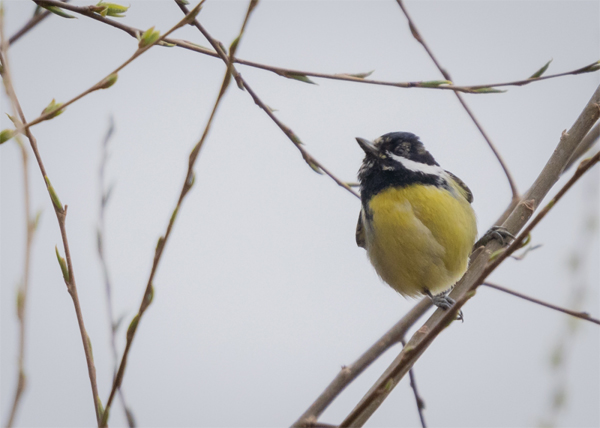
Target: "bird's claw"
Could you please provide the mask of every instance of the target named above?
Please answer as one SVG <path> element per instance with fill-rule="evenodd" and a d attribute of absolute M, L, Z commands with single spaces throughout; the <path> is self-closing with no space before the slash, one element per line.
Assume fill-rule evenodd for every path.
<path fill-rule="evenodd" d="M 505 228 L 501 226 L 493 226 L 478 240 L 474 247 L 475 248 L 486 245 L 493 240 L 497 240 L 503 247 L 508 245 L 515 237 Z"/>
<path fill-rule="evenodd" d="M 425 294 L 429 297 L 434 305 L 444 310 L 450 310 L 455 303 L 455 300 L 449 297 L 449 292 L 450 293 L 452 289 L 447 291 L 433 296 L 429 290 L 425 290 Z M 459 310 L 457 314 L 457 320 L 460 320 L 464 322 L 464 319 L 462 310 Z"/>

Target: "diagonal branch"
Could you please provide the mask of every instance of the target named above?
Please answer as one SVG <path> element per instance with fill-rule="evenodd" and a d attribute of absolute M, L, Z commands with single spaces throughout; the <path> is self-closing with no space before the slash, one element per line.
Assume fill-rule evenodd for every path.
<path fill-rule="evenodd" d="M 431 301 L 427 298 L 422 300 L 416 305 L 398 322 L 352 364 L 343 368 L 317 399 L 300 417 L 297 421 L 293 423 L 292 427 L 301 427 L 314 426 L 320 416 L 342 391 L 376 360 L 394 345 L 402 341 L 406 333 L 425 313 L 432 305 Z"/>
<path fill-rule="evenodd" d="M 210 35 L 198 21 L 194 19 L 193 24 L 204 36 L 218 53 L 235 79 L 239 87 L 245 89 L 249 93 L 253 100 L 275 123 L 295 146 L 300 152 L 303 158 L 310 167 L 317 173 L 323 173 L 328 176 L 340 186 L 355 196 L 360 199 L 360 197 L 347 183 L 339 179 L 312 156 L 304 147 L 302 142 L 296 134 L 276 117 L 272 111 L 258 96 L 239 73 L 222 48 L 220 43 Z M 176 0 L 174 0 L 185 14 L 188 10 L 185 5 Z"/>
<path fill-rule="evenodd" d="M 114 379 L 109 397 L 106 404 L 105 416 L 101 422 L 101 427 L 107 426 L 109 414 L 109 410 L 112 404 L 116 391 L 120 388 L 125 372 L 128 357 L 132 343 L 138 328 L 140 320 L 152 301 L 154 292 L 153 281 L 166 244 L 170 236 L 179 210 L 185 197 L 194 184 L 195 179 L 193 168 L 203 145 L 208 135 L 212 123 L 222 99 L 230 83 L 230 71 L 226 70 L 220 90 L 202 135 L 198 143 L 193 148 L 189 157 L 187 174 L 181 189 L 177 203 L 169 221 L 165 234 L 159 238 L 156 248 L 152 266 L 144 294 L 137 313 L 128 328 L 126 345 L 116 374 Z M 186 18 L 190 16 L 195 16 L 195 11 L 200 9 L 201 2 L 191 11 L 186 13 Z M 252 10 L 249 8 L 248 16 Z"/>
<path fill-rule="evenodd" d="M 39 13 L 35 13 L 31 19 L 19 30 L 9 38 L 8 44 L 11 45 L 14 43 L 43 20 L 48 17 L 52 13 L 46 10 Z M 62 0 L 65 2 L 69 2 L 71 0 Z"/>
<path fill-rule="evenodd" d="M 600 325 L 600 320 L 593 318 L 586 312 L 580 312 L 574 311 L 544 302 L 538 299 L 536 299 L 498 285 L 489 282 L 485 282 L 480 285 L 483 285 L 503 292 L 537 304 L 581 319 L 595 323 Z"/>
<path fill-rule="evenodd" d="M 455 287 L 451 295 L 456 302 L 449 311 L 437 310 L 429 319 L 413 336 L 391 365 L 341 424 L 340 426 L 362 426 L 377 409 L 393 389 L 439 334 L 455 319 L 458 312 L 471 297 L 475 294 L 475 290 L 497 266 L 518 248 L 524 238 L 546 213 L 542 212 L 532 221 L 533 226 L 528 226 L 506 250 L 501 252 L 493 261 L 489 261 L 491 254 L 500 248 L 499 242 L 493 241 L 480 248 L 472 255 L 469 269 Z M 562 135 L 559 144 L 542 171 L 523 199 L 508 217 L 504 225 L 513 235 L 525 225 L 542 199 L 556 182 L 576 148 L 600 116 L 600 85 L 570 130 Z M 579 168 L 575 175 L 557 194 L 549 206 L 553 206 L 560 198 L 599 158 L 595 157 Z"/>
<path fill-rule="evenodd" d="M 88 89 L 66 102 L 58 104 L 53 108 L 48 108 L 38 117 L 28 123 L 24 123 L 22 127 L 24 131 L 41 122 L 52 118 L 56 116 L 66 109 L 70 105 L 87 95 L 98 90 L 107 88 L 111 86 L 116 82 L 119 72 L 133 61 L 155 45 L 163 42 L 168 35 L 187 24 L 192 15 L 185 17 L 163 35 L 150 42 L 144 44 L 140 44 L 138 48 L 133 55 L 120 65 L 114 70 Z M 202 4 L 205 0 L 202 0 L 197 7 L 192 10 L 197 13 L 198 6 Z M 34 0 L 37 3 L 46 4 L 46 1 Z"/>
<path fill-rule="evenodd" d="M 514 180 L 505 162 L 487 134 L 466 103 L 460 93 L 454 91 L 457 98 L 480 132 L 497 159 L 505 173 L 511 189 L 512 195 L 512 199 L 516 201 L 519 197 L 519 193 Z M 423 47 L 440 72 L 446 80 L 452 81 L 450 74 L 441 65 L 417 29 L 407 10 L 404 5 L 402 0 L 397 0 L 397 2 L 408 21 L 411 32 L 413 36 Z"/>

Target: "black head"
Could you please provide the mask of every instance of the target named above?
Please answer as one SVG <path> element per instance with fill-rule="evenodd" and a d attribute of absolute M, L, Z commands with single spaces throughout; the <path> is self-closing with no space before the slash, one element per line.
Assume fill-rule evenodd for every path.
<path fill-rule="evenodd" d="M 381 136 L 372 142 L 361 138 L 357 138 L 358 143 L 365 152 L 365 157 L 359 172 L 359 180 L 361 184 L 361 194 L 364 201 L 388 187 L 395 186 L 405 186 L 416 183 L 438 185 L 442 182 L 441 174 L 442 170 L 431 154 L 427 151 L 417 135 L 407 132 L 393 132 Z"/>
<path fill-rule="evenodd" d="M 392 132 L 375 139 L 372 143 L 360 138 L 356 138 L 359 144 L 366 154 L 365 161 L 373 159 L 386 164 L 393 165 L 393 155 L 402 157 L 422 164 L 440 166 L 425 148 L 418 136 L 408 132 Z"/>

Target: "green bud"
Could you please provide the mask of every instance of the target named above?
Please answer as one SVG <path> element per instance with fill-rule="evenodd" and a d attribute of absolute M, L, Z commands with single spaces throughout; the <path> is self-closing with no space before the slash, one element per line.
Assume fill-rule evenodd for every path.
<path fill-rule="evenodd" d="M 536 79 L 542 76 L 549 66 L 552 61 L 552 59 L 549 61 L 542 67 L 532 75 L 528 78 L 531 79 Z"/>
<path fill-rule="evenodd" d="M 279 74 L 287 78 L 292 79 L 311 84 L 317 84 L 311 80 L 304 74 L 301 74 L 285 73 L 286 72 Z"/>
<path fill-rule="evenodd" d="M 145 293 L 143 303 L 141 306 L 141 311 L 145 311 L 150 304 L 152 303 L 154 296 L 154 288 L 152 284 L 151 283 L 149 290 Z"/>
<path fill-rule="evenodd" d="M 19 128 L 21 125 L 22 124 L 21 121 L 12 116 L 7 113 L 6 114 L 7 116 L 15 126 L 17 128 Z"/>
<path fill-rule="evenodd" d="M 481 88 L 473 89 L 470 91 L 473 93 L 503 93 L 507 91 L 494 88 L 488 87 L 483 87 L 485 88 Z"/>
<path fill-rule="evenodd" d="M 64 258 L 61 257 L 58 249 L 55 245 L 55 250 L 56 254 L 64 279 L 67 284 L 69 283 L 70 278 L 67 266 Z"/>
<path fill-rule="evenodd" d="M 234 40 L 231 44 L 229 50 L 231 54 L 235 53 L 235 49 L 236 50 L 240 40 L 240 36 L 239 36 L 234 39 Z"/>
<path fill-rule="evenodd" d="M 118 74 L 114 73 L 105 78 L 102 82 L 100 82 L 98 89 L 105 89 L 109 88 L 115 84 L 117 82 L 118 78 Z"/>
<path fill-rule="evenodd" d="M 52 100 L 47 107 L 43 110 L 41 114 L 44 115 L 48 113 L 53 112 L 52 114 L 45 119 L 43 120 L 49 120 L 54 118 L 58 116 L 64 112 L 64 109 L 61 109 L 62 103 L 56 103 L 54 98 Z"/>
<path fill-rule="evenodd" d="M 160 33 L 158 30 L 154 30 L 154 27 L 151 27 L 142 34 L 140 38 L 139 45 L 138 45 L 140 49 L 153 44 L 155 42 L 160 38 Z"/>
<path fill-rule="evenodd" d="M 110 409 L 107 409 L 103 411 L 100 419 L 101 421 L 100 426 L 103 427 L 107 426 L 108 419 L 109 415 Z"/>
<path fill-rule="evenodd" d="M 61 212 L 64 210 L 63 206 L 58 196 L 50 182 L 49 178 L 46 176 L 44 176 L 47 186 L 48 190 L 50 194 L 51 199 L 56 209 Z"/>
<path fill-rule="evenodd" d="M 355 73 L 349 74 L 351 73 L 346 74 L 342 74 L 343 76 L 347 76 L 363 79 L 370 76 L 375 70 L 372 70 L 372 71 L 360 73 Z"/>
<path fill-rule="evenodd" d="M 17 309 L 17 315 L 19 319 L 22 319 L 23 310 L 25 301 L 24 289 L 20 285 L 17 290 L 17 299 L 16 303 Z"/>
<path fill-rule="evenodd" d="M 6 129 L 0 132 L 0 144 L 2 144 L 7 141 L 14 137 L 17 133 L 17 131 L 15 130 Z"/>
<path fill-rule="evenodd" d="M 435 80 L 433 81 L 428 81 L 420 82 L 420 86 L 423 87 L 438 87 L 442 85 L 451 85 L 454 83 L 453 82 L 446 80 Z"/>
<path fill-rule="evenodd" d="M 303 145 L 304 145 L 297 135 L 296 134 L 292 132 L 290 138 L 294 144 L 298 146 Z"/>
<path fill-rule="evenodd" d="M 123 6 L 118 4 L 112 3 L 107 3 L 102 1 L 95 5 L 103 10 L 99 13 L 103 16 L 110 16 L 119 18 L 125 16 L 125 11 L 126 13 L 130 6 Z"/>
<path fill-rule="evenodd" d="M 155 252 L 158 252 L 161 247 L 163 246 L 164 242 L 164 237 L 162 236 L 158 239 L 156 247 Z"/>
<path fill-rule="evenodd" d="M 64 18 L 75 18 L 75 16 L 68 14 L 65 12 L 60 8 L 56 6 L 53 6 L 40 4 L 40 6 L 56 15 L 60 16 Z"/>
<path fill-rule="evenodd" d="M 191 9 L 185 18 L 182 22 L 182 25 L 190 24 L 191 25 L 196 18 L 199 13 L 201 9 L 202 5 L 203 2 L 199 2 L 192 10 Z"/>
<path fill-rule="evenodd" d="M 42 212 L 42 210 L 38 210 L 30 226 L 33 233 L 34 232 L 37 230 L 41 216 Z"/>
<path fill-rule="evenodd" d="M 133 336 L 138 324 L 139 320 L 139 314 L 136 314 L 132 320 L 128 328 L 127 333 L 127 340 L 128 342 L 132 340 Z"/>
<path fill-rule="evenodd" d="M 504 252 L 505 250 L 501 248 L 497 250 L 491 254 L 489 260 L 490 262 L 495 260 L 498 256 Z"/>
<path fill-rule="evenodd" d="M 101 400 L 100 397 L 96 397 L 96 403 L 100 420 L 102 420 L 104 412 L 104 408 Z"/>

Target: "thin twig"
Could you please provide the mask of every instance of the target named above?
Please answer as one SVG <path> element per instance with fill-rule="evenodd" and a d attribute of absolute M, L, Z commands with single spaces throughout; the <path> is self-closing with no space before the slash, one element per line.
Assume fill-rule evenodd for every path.
<path fill-rule="evenodd" d="M 490 273 L 519 246 L 526 234 L 521 234 L 507 250 L 498 255 L 494 261 L 488 263 L 491 253 L 500 248 L 500 243 L 494 240 L 479 249 L 472 255 L 469 268 L 463 277 L 455 286 L 451 296 L 456 302 L 449 311 L 436 310 L 427 322 L 415 333 L 406 346 L 386 371 L 339 426 L 362 426 L 376 410 L 403 377 L 440 333 L 455 319 L 458 312 L 470 298 L 474 296 L 476 287 L 483 282 Z M 532 215 L 540 200 L 544 197 L 559 178 L 561 173 L 575 149 L 600 116 L 600 85 L 569 131 L 564 132 L 556 149 L 538 177 L 524 197 L 522 202 L 517 205 L 504 224 L 508 231 L 514 234 L 523 227 Z M 579 177 L 593 164 L 589 161 L 576 172 Z"/>
<path fill-rule="evenodd" d="M 525 227 L 521 231 L 514 241 L 504 250 L 497 254 L 497 257 L 493 258 L 480 277 L 482 283 L 485 278 L 505 259 L 517 250 L 533 229 L 550 211 L 555 205 L 574 184 L 593 166 L 600 160 L 600 153 L 596 153 L 594 156 L 581 162 L 575 173 L 568 181 L 546 205 L 541 209 L 533 220 Z M 530 202 L 526 200 L 524 203 Z"/>
<path fill-rule="evenodd" d="M 63 275 L 69 293 L 73 301 L 84 350 L 90 381 L 97 422 L 100 422 L 99 406 L 100 400 L 98 393 L 96 378 L 96 372 L 94 364 L 90 339 L 86 331 L 77 291 L 71 254 L 67 238 L 66 225 L 67 206 L 62 206 L 50 182 L 38 149 L 36 140 L 29 129 L 18 128 L 19 132 L 24 132 L 29 140 L 40 170 L 45 182 L 59 225 L 66 261 L 66 266 Z M 27 123 L 13 86 L 7 56 L 8 45 L 3 33 L 3 16 L 0 16 L 0 61 L 2 65 L 1 73 L 7 94 L 22 123 Z"/>
<path fill-rule="evenodd" d="M 421 424 L 422 428 L 426 428 L 426 424 L 424 416 L 425 403 L 421 396 L 419 395 L 416 383 L 416 378 L 414 372 L 414 368 L 411 367 L 409 370 L 409 375 L 410 385 L 414 395 L 416 403 Z M 407 346 L 406 345 L 406 341 L 403 339 L 401 342 L 403 347 Z"/>
<path fill-rule="evenodd" d="M 516 184 L 505 162 L 487 134 L 468 106 L 459 92 L 455 91 L 457 98 L 480 132 L 497 159 L 505 173 L 511 189 L 513 200 L 518 200 L 519 194 Z M 404 5 L 402 0 L 397 0 L 397 2 L 408 21 L 411 32 L 413 36 L 423 47 L 440 72 L 446 80 L 453 81 L 448 71 L 443 68 L 421 35 Z"/>
<path fill-rule="evenodd" d="M 116 334 L 120 321 L 115 319 L 114 315 L 112 297 L 112 287 L 108 265 L 105 255 L 105 212 L 111 193 L 112 187 L 105 188 L 105 171 L 108 159 L 108 144 L 114 131 L 114 121 L 111 116 L 109 126 L 102 143 L 101 148 L 101 158 L 98 176 L 100 200 L 98 221 L 97 238 L 97 249 L 104 281 L 105 285 L 107 316 L 109 322 L 110 332 L 110 343 L 113 356 L 113 376 L 116 376 L 119 362 L 116 341 Z M 119 388 L 118 393 L 129 427 L 134 428 L 136 424 L 131 408 L 127 404 L 122 388 Z"/>
<path fill-rule="evenodd" d="M 66 102 L 59 104 L 54 108 L 44 112 L 37 118 L 27 123 L 23 124 L 22 129 L 26 130 L 35 125 L 41 122 L 49 119 L 57 115 L 57 113 L 64 111 L 67 107 L 85 96 L 95 91 L 109 87 L 115 82 L 119 71 L 120 71 L 145 52 L 155 45 L 162 43 L 167 36 L 179 28 L 187 24 L 187 18 L 184 18 L 164 34 L 152 42 L 142 47 L 140 47 L 134 52 L 132 56 L 114 70 L 88 89 Z M 47 1 L 37 0 L 33 0 L 39 4 L 44 4 L 48 3 Z M 199 3 L 202 4 L 204 0 Z"/>
<path fill-rule="evenodd" d="M 408 329 L 412 327 L 425 313 L 432 305 L 431 300 L 427 298 L 422 300 L 416 305 L 399 321 L 352 364 L 344 367 L 315 401 L 300 417 L 297 421 L 293 423 L 292 427 L 301 427 L 314 426 L 320 416 L 342 391 L 376 360 L 395 344 L 401 342 Z"/>
<path fill-rule="evenodd" d="M 19 30 L 9 38 L 9 46 L 14 43 L 52 13 L 46 10 L 42 12 L 34 14 L 30 20 Z M 69 2 L 71 0 L 64 0 L 65 2 Z"/>
<path fill-rule="evenodd" d="M 193 24 L 204 36 L 218 53 L 220 58 L 224 61 L 228 69 L 234 77 L 240 88 L 244 88 L 249 93 L 253 100 L 275 123 L 300 152 L 303 158 L 310 167 L 318 173 L 324 173 L 332 179 L 339 185 L 359 199 L 360 197 L 346 182 L 341 180 L 332 173 L 313 157 L 303 146 L 303 144 L 297 135 L 277 118 L 272 111 L 258 96 L 238 72 L 221 47 L 220 42 L 212 37 L 197 20 L 193 20 Z M 185 14 L 188 10 L 186 6 L 175 0 L 176 3 Z"/>
<path fill-rule="evenodd" d="M 489 282 L 485 282 L 480 285 L 483 285 L 506 293 L 551 309 L 553 309 L 578 318 L 595 323 L 600 325 L 600 320 L 593 318 L 586 312 L 577 312 L 544 302 L 498 285 Z"/>
<path fill-rule="evenodd" d="M 29 168 L 27 151 L 19 136 L 15 137 L 21 151 L 23 170 L 23 184 L 24 214 L 26 226 L 25 248 L 24 255 L 23 276 L 17 291 L 17 315 L 19 326 L 18 365 L 18 378 L 11 410 L 8 421 L 5 425 L 9 428 L 13 426 L 20 400 L 25 389 L 26 385 L 25 362 L 26 320 L 29 280 L 31 257 L 31 249 L 35 232 L 39 218 L 39 214 L 35 219 L 31 217 L 30 204 Z"/>
<path fill-rule="evenodd" d="M 571 71 L 529 79 L 500 83 L 493 85 L 457 85 L 428 81 L 404 82 L 393 82 L 369 79 L 361 76 L 369 73 L 359 73 L 355 75 L 346 73 L 331 74 L 286 68 L 259 63 L 235 57 L 234 62 L 239 64 L 272 72 L 282 77 L 291 78 L 295 76 L 303 76 L 367 84 L 404 88 L 416 88 L 446 90 L 475 94 L 485 94 L 485 89 L 489 89 L 495 86 L 521 86 L 538 81 L 554 78 L 594 71 L 593 67 L 597 65 L 596 62 Z M 141 34 L 142 30 L 121 23 L 121 22 L 104 17 L 90 9 L 90 6 L 75 6 L 56 0 L 43 0 L 44 4 L 56 6 L 90 18 L 123 31 L 133 37 Z M 164 42 L 199 53 L 217 58 L 221 57 L 218 52 L 185 40 L 165 38 Z"/>
<path fill-rule="evenodd" d="M 109 411 L 113 401 L 116 391 L 120 388 L 125 372 L 128 357 L 132 343 L 138 328 L 140 320 L 152 301 L 153 295 L 153 281 L 166 244 L 170 236 L 179 210 L 185 197 L 194 184 L 194 175 L 193 168 L 202 147 L 208 135 L 211 125 L 216 113 L 230 82 L 230 71 L 226 70 L 220 90 L 201 138 L 192 150 L 189 157 L 187 174 L 181 189 L 177 203 L 171 216 L 166 230 L 164 235 L 160 237 L 157 245 L 150 274 L 147 283 L 143 298 L 137 313 L 128 328 L 126 345 L 115 377 L 112 386 L 110 394 L 106 404 L 105 417 L 102 421 L 101 426 L 105 427 L 108 421 Z M 186 13 L 186 18 L 190 16 L 195 16 L 195 11 L 199 9 L 201 2 L 191 11 Z"/>

